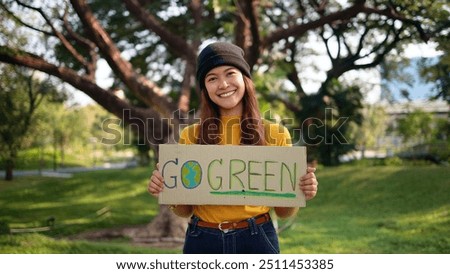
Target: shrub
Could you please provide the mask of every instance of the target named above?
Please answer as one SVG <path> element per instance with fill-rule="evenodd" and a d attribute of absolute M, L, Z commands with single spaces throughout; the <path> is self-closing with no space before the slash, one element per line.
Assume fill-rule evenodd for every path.
<path fill-rule="evenodd" d="M 8 233 L 10 233 L 10 229 L 8 223 L 7 223 L 4 221 L 0 220 L 0 235 L 10 234 Z"/>
<path fill-rule="evenodd" d="M 400 158 L 396 156 L 392 157 L 389 157 L 384 159 L 384 165 L 389 166 L 402 166 L 403 164 L 403 160 Z"/>

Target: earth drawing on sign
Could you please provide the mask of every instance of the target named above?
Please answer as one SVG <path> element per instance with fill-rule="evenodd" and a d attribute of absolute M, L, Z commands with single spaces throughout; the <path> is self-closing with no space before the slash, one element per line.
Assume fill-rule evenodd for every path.
<path fill-rule="evenodd" d="M 183 164 L 183 165 L 181 169 L 181 180 L 183 184 L 187 189 L 191 189 L 195 188 L 200 185 L 202 176 L 202 170 L 200 164 L 196 161 L 188 161 Z"/>

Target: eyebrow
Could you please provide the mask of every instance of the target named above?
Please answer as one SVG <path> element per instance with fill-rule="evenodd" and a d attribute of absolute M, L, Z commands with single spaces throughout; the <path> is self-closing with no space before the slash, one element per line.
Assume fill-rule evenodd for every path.
<path fill-rule="evenodd" d="M 224 70 L 225 73 L 229 71 L 229 70 L 233 70 L 234 69 L 238 70 L 238 69 L 232 66 L 229 66 L 228 68 Z M 205 77 L 206 78 L 211 75 L 216 75 L 216 73 L 215 73 L 210 72 L 206 74 Z"/>

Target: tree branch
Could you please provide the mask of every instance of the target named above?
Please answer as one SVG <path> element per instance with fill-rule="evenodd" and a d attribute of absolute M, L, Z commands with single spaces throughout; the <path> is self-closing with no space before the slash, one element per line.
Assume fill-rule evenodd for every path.
<path fill-rule="evenodd" d="M 194 79 L 195 71 L 195 65 L 189 62 L 186 62 L 186 64 L 181 87 L 181 93 L 178 102 L 178 107 L 181 111 L 188 112 L 189 110 L 189 104 L 190 100 L 191 88 L 193 86 L 195 86 L 193 79 Z"/>
<path fill-rule="evenodd" d="M 368 53 L 364 55 L 360 55 L 362 49 L 363 48 L 359 46 L 356 52 L 345 57 L 339 57 L 332 59 L 332 67 L 327 73 L 326 80 L 322 84 L 320 88 L 321 91 L 325 90 L 329 83 L 332 79 L 336 79 L 342 75 L 346 72 L 352 70 L 357 70 L 371 68 L 375 67 L 380 64 L 385 57 L 397 44 L 401 40 L 400 35 L 403 30 L 403 28 L 395 33 L 392 41 L 388 43 L 390 35 L 391 34 L 387 33 L 385 39 Z M 372 54 L 376 55 L 371 61 L 363 64 L 356 64 L 356 61 L 364 58 Z M 361 36 L 365 36 L 367 32 L 365 31 Z M 362 40 L 359 41 L 362 43 Z"/>
<path fill-rule="evenodd" d="M 198 27 L 202 20 L 202 17 L 203 7 L 200 0 L 193 0 L 189 2 L 188 7 L 191 12 L 194 19 L 194 25 Z"/>
<path fill-rule="evenodd" d="M 95 43 L 84 37 L 74 32 L 69 22 L 68 21 L 68 13 L 66 8 L 64 15 L 62 19 L 64 26 L 64 27 L 67 31 L 70 37 L 79 43 L 87 49 L 89 53 L 90 58 L 91 62 L 86 62 L 85 67 L 88 77 L 92 80 L 96 79 L 95 78 L 95 74 L 97 67 L 97 62 L 99 58 L 99 57 L 96 51 L 96 47 Z"/>
<path fill-rule="evenodd" d="M 168 30 L 151 14 L 142 7 L 137 0 L 122 0 L 126 7 L 129 12 L 133 14 L 136 19 L 143 24 L 146 28 L 155 33 L 169 46 L 171 50 L 178 54 L 182 58 L 194 64 L 195 64 L 196 60 L 196 49 L 193 49 L 190 44 L 189 45 L 185 39 Z"/>
<path fill-rule="evenodd" d="M 39 29 L 27 23 L 26 23 L 15 15 L 13 12 L 8 9 L 4 3 L 0 2 L 0 6 L 16 21 L 20 24 L 30 29 L 38 32 L 43 34 L 47 36 L 55 36 L 55 34 L 51 32 L 46 31 L 41 29 Z"/>
<path fill-rule="evenodd" d="M 249 33 L 249 21 L 243 13 L 241 5 L 242 4 L 237 1 L 233 1 L 235 2 L 236 10 L 234 18 L 235 16 L 235 26 L 234 39 L 235 44 L 244 49 L 245 54 L 245 58 L 248 59 L 247 50 L 246 50 L 248 46 L 252 43 L 251 39 L 251 35 Z M 247 5 L 249 3 L 246 1 L 241 1 L 243 6 Z"/>
<path fill-rule="evenodd" d="M 268 94 L 264 94 L 264 93 L 262 94 L 265 99 L 270 102 L 274 101 L 278 101 L 284 104 L 286 107 L 288 109 L 294 113 L 298 113 L 301 110 L 299 106 L 291 101 L 291 100 L 283 98 L 274 93 Z"/>
<path fill-rule="evenodd" d="M 426 33 L 424 29 L 422 27 L 421 22 L 414 20 L 406 18 L 395 11 L 395 8 L 391 7 L 387 7 L 387 8 L 382 10 L 369 7 L 363 7 L 362 11 L 368 14 L 374 14 L 383 15 L 389 18 L 401 21 L 407 24 L 412 25 L 416 28 L 419 33 L 421 39 L 425 42 L 426 42 L 430 39 L 430 35 Z"/>
<path fill-rule="evenodd" d="M 249 28 L 249 36 L 251 36 L 251 43 L 248 45 L 243 45 L 246 52 L 245 56 L 251 68 L 256 64 L 261 52 L 261 39 L 259 33 L 259 22 L 258 17 L 259 1 L 252 1 L 238 1 L 236 4 L 241 11 L 241 15 L 246 18 L 246 27 Z"/>
<path fill-rule="evenodd" d="M 35 11 L 39 13 L 51 29 L 53 34 L 60 40 L 63 45 L 76 60 L 82 64 L 85 68 L 89 68 L 89 63 L 71 44 L 66 38 L 63 34 L 56 29 L 51 21 L 42 9 L 26 4 L 18 0 L 15 1 L 20 5 L 24 7 Z"/>
<path fill-rule="evenodd" d="M 100 87 L 91 81 L 88 77 L 78 75 L 76 71 L 66 67 L 59 67 L 48 62 L 42 58 L 33 54 L 27 52 L 15 50 L 4 46 L 0 46 L 0 62 L 26 67 L 44 72 L 60 79 L 85 93 L 100 105 L 108 111 L 124 121 L 125 124 L 134 124 L 138 126 L 140 134 L 145 135 L 145 141 L 150 145 L 167 142 L 170 134 L 167 134 L 169 129 L 166 121 L 162 119 L 159 113 L 152 109 L 146 108 L 138 108 L 117 97 L 111 92 Z"/>
<path fill-rule="evenodd" d="M 322 28 L 320 33 L 319 35 L 324 43 L 326 51 L 327 54 L 331 61 L 332 60 L 335 58 L 332 55 L 328 42 L 330 38 L 331 37 L 325 37 L 324 29 Z M 340 51 L 340 46 L 338 43 L 338 55 Z"/>
<path fill-rule="evenodd" d="M 305 98 L 306 94 L 304 90 L 300 79 L 298 76 L 299 75 L 294 62 L 291 67 L 291 71 L 287 73 L 287 77 L 295 87 L 296 91 L 299 96 L 299 102 L 304 96 Z M 290 50 L 291 54 L 290 58 L 291 60 L 295 60 L 295 56 L 297 55 L 297 49 L 296 45 L 297 43 L 297 39 L 296 39 L 292 42 L 287 42 L 287 48 Z"/>
<path fill-rule="evenodd" d="M 308 23 L 304 23 L 299 25 L 295 25 L 289 28 L 285 29 L 280 28 L 276 30 L 262 40 L 262 44 L 264 48 L 270 47 L 270 45 L 283 39 L 286 39 L 291 36 L 301 36 L 310 30 L 317 28 L 326 24 L 330 24 L 335 21 L 345 20 L 353 17 L 360 13 L 364 10 L 364 5 L 365 1 L 357 0 L 354 5 L 348 8 L 322 17 L 314 21 Z"/>
<path fill-rule="evenodd" d="M 359 65 L 355 65 L 355 69 L 362 69 L 371 68 L 376 66 L 380 64 L 388 53 L 392 51 L 401 39 L 400 35 L 401 31 L 400 29 L 395 35 L 393 40 L 389 43 L 387 43 L 387 37 L 385 40 L 387 45 L 385 45 L 383 50 L 379 53 L 377 55 L 373 60 L 372 62 L 364 64 Z M 377 47 L 376 52 L 380 48 L 381 48 L 381 44 L 378 49 Z M 385 43 L 382 44 L 383 46 Z M 375 52 L 375 51 L 376 50 L 372 51 Z"/>
<path fill-rule="evenodd" d="M 84 26 L 90 34 L 93 40 L 96 44 L 106 60 L 112 69 L 116 74 L 130 89 L 136 96 L 149 106 L 154 108 L 165 117 L 170 118 L 173 111 L 177 109 L 176 105 L 169 101 L 168 99 L 159 87 L 153 82 L 147 79 L 143 76 L 135 72 L 130 62 L 127 61 L 121 57 L 121 53 L 114 43 L 109 35 L 100 24 L 88 6 L 85 0 L 71 0 L 72 5 L 78 15 Z"/>

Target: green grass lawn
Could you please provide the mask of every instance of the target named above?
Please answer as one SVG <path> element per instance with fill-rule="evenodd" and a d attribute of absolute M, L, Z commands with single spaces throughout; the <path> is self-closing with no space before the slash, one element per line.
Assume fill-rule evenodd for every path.
<path fill-rule="evenodd" d="M 295 227 L 282 233 L 280 237 L 283 253 L 403 253 L 450 253 L 450 168 L 437 166 L 381 167 L 356 167 L 344 166 L 336 168 L 324 168 L 316 173 L 319 179 L 319 192 L 315 199 L 308 203 L 308 208 L 302 209 L 297 217 Z"/>
<path fill-rule="evenodd" d="M 450 253 L 450 190 L 449 167 L 433 166 L 414 166 L 396 167 L 382 166 L 368 167 L 342 166 L 334 168 L 320 168 L 316 173 L 320 181 L 318 197 L 308 203 L 308 207 L 301 210 L 292 226 L 280 234 L 281 253 Z M 68 240 L 68 237 L 82 232 L 104 228 L 146 224 L 157 214 L 158 206 L 156 200 L 146 193 L 146 187 L 149 170 L 145 167 L 125 170 L 100 171 L 77 174 L 68 179 L 37 177 L 20 177 L 11 182 L 0 181 L 0 222 L 5 222 L 13 229 L 46 226 L 49 218 L 55 218 L 54 229 L 46 232 L 0 235 L 0 253 L 181 253 L 179 249 L 163 249 L 139 247 L 134 246 L 126 239 L 103 242 Z M 107 208 L 107 214 L 98 214 Z"/>

